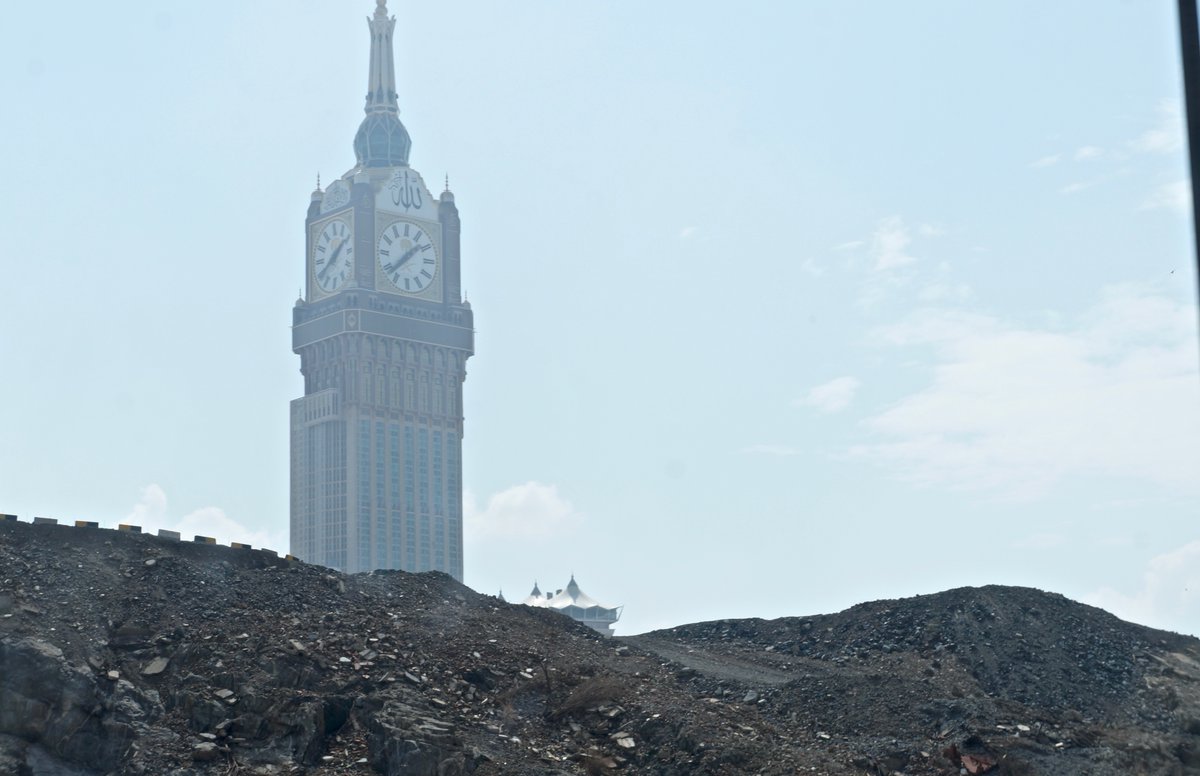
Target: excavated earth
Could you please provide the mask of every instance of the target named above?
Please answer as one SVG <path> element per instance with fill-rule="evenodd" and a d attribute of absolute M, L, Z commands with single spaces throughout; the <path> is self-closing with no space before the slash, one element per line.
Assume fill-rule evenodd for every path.
<path fill-rule="evenodd" d="M 863 604 L 838 614 L 777 619 L 716 621 L 620 639 L 606 639 L 552 611 L 503 603 L 435 573 L 345 575 L 255 550 L 176 541 L 102 529 L 0 522 L 0 774 L 55 776 L 114 774 L 411 774 L 415 776 L 602 774 L 899 774 L 1200 775 L 1200 641 L 1127 623 L 1054 594 L 1023 588 L 987 587 Z"/>

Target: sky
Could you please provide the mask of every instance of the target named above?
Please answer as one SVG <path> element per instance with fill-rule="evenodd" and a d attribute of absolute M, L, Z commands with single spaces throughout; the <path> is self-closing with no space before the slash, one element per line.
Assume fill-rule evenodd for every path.
<path fill-rule="evenodd" d="M 1085 0 L 1004 3 L 823 1 L 393 2 L 399 106 L 414 143 L 410 162 L 433 185 L 448 175 L 463 220 L 463 276 L 478 330 L 465 388 L 465 582 L 478 591 L 519 599 L 533 586 L 564 588 L 572 573 L 592 597 L 624 608 L 619 634 L 717 618 L 815 615 L 866 601 L 993 583 L 1050 589 L 1137 622 L 1200 635 L 1200 347 L 1174 3 Z M 5 104 L 0 163 L 7 177 L 0 260 L 0 512 L 166 527 L 287 550 L 289 401 L 304 391 L 290 340 L 291 309 L 304 278 L 304 217 L 318 173 L 326 182 L 351 168 L 367 73 L 369 0 L 103 4 L 67 1 L 9 7 L 0 39 Z"/>

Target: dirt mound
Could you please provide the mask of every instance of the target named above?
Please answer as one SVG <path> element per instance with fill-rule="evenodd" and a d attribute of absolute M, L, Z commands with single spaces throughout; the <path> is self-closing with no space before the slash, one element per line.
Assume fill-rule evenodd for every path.
<path fill-rule="evenodd" d="M 848 741 L 868 755 L 861 761 L 883 773 L 915 772 L 948 742 L 969 742 L 991 760 L 1016 773 L 1171 773 L 1200 768 L 1200 741 L 1190 737 L 1198 728 L 1197 640 L 1124 622 L 1104 611 L 1035 589 L 992 586 L 958 589 L 932 595 L 862 604 L 840 613 L 809 617 L 718 621 L 688 625 L 635 638 L 642 647 L 670 653 L 684 665 L 708 665 L 707 675 L 747 683 L 760 668 L 759 684 L 775 687 L 762 700 L 779 723 L 799 726 L 816 736 Z M 924 743 L 899 747 L 897 737 Z"/>
<path fill-rule="evenodd" d="M 1073 711 L 1094 718 L 1129 717 L 1132 699 L 1143 689 L 1146 670 L 1155 664 L 1154 653 L 1186 649 L 1195 640 L 1123 622 L 1105 611 L 1034 589 L 992 586 L 960 589 L 907 599 L 866 603 L 837 614 L 803 618 L 784 618 L 768 622 L 749 620 L 688 625 L 660 634 L 702 644 L 730 644 L 738 651 L 757 648 L 839 665 L 894 663 L 906 656 L 924 661 L 937 672 L 944 663 L 965 673 L 980 692 L 1052 711 Z"/>
<path fill-rule="evenodd" d="M 554 612 L 513 605 L 475 593 L 443 575 L 388 572 L 349 576 L 263 553 L 98 529 L 3 522 L 0 526 L 0 773 L 27 774 L 482 774 L 652 773 L 657 774 L 815 773 L 832 774 L 1169 774 L 1200 773 L 1200 644 L 1195 640 L 1124 623 L 1099 610 L 1034 590 L 992 587 L 860 605 L 837 615 L 702 623 L 626 639 L 606 639 Z"/>

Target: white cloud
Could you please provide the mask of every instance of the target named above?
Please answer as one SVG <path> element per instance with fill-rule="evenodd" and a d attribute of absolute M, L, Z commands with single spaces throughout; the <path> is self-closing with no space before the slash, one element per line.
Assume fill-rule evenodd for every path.
<path fill-rule="evenodd" d="M 1031 168 L 1045 168 L 1057 164 L 1061 159 L 1061 154 L 1053 154 L 1055 155 L 1044 156 L 1029 164 Z"/>
<path fill-rule="evenodd" d="M 741 454 L 762 455 L 766 455 L 778 457 L 790 457 L 800 454 L 796 448 L 790 446 L 774 444 L 757 444 L 742 449 Z"/>
<path fill-rule="evenodd" d="M 802 398 L 796 401 L 796 405 L 813 407 L 824 413 L 834 413 L 846 409 L 853 400 L 861 382 L 854 377 L 844 376 L 814 387 Z"/>
<path fill-rule="evenodd" d="M 1076 150 L 1073 156 L 1075 161 L 1084 161 L 1098 158 L 1104 154 L 1103 149 L 1096 146 L 1087 145 L 1081 147 Z"/>
<path fill-rule="evenodd" d="M 964 283 L 954 282 L 950 277 L 952 267 L 945 259 L 935 262 L 918 259 L 909 250 L 915 241 L 938 239 L 952 231 L 938 222 L 923 222 L 911 227 L 899 216 L 890 216 L 879 221 L 870 237 L 868 259 L 855 302 L 855 307 L 868 312 L 878 312 L 880 306 L 890 301 L 905 301 L 915 297 L 925 301 L 949 299 L 964 300 L 971 295 L 971 288 Z M 861 271 L 865 268 L 859 264 L 849 268 Z"/>
<path fill-rule="evenodd" d="M 1101 607 L 1126 620 L 1192 635 L 1200 635 L 1200 540 L 1196 540 L 1151 559 L 1143 575 L 1141 588 L 1132 594 L 1126 594 L 1110 588 L 1103 588 L 1085 597 L 1084 602 Z"/>
<path fill-rule="evenodd" d="M 694 226 L 688 226 L 681 229 L 678 236 L 682 240 L 686 240 L 692 238 L 696 233 L 698 229 Z"/>
<path fill-rule="evenodd" d="M 534 539 L 561 535 L 579 526 L 583 519 L 570 502 L 560 496 L 556 486 L 532 481 L 506 489 L 491 496 L 482 510 L 470 492 L 464 494 L 464 524 L 468 540 L 500 538 Z"/>
<path fill-rule="evenodd" d="M 1190 212 L 1192 205 L 1192 199 L 1191 184 L 1189 180 L 1182 180 L 1159 186 L 1142 205 L 1142 209 L 1166 209 L 1185 214 Z"/>
<path fill-rule="evenodd" d="M 854 448 L 852 454 L 892 469 L 898 478 L 922 485 L 992 491 L 1010 498 L 1035 498 L 1066 477 L 1086 475 L 1151 481 L 1190 493 L 1198 487 L 1193 465 L 1200 459 L 1200 398 L 1194 306 L 1140 288 L 1112 287 L 1089 312 L 1060 327 L 1036 327 L 984 315 L 952 310 L 926 310 L 876 332 L 881 341 L 904 348 L 929 347 L 935 356 L 931 383 L 862 423 L 879 441 Z"/>
<path fill-rule="evenodd" d="M 1145 153 L 1169 153 L 1179 150 L 1183 145 L 1183 119 L 1178 101 L 1170 100 L 1161 103 L 1159 107 L 1159 123 L 1157 127 L 1148 130 L 1134 140 L 1131 144 L 1135 150 Z"/>
<path fill-rule="evenodd" d="M 172 519 L 168 513 L 168 498 L 162 487 L 156 484 L 150 484 L 143 489 L 141 498 L 122 522 L 142 527 L 144 533 L 154 534 L 161 529 L 179 532 L 182 539 L 189 540 L 198 535 L 215 538 L 221 545 L 236 542 L 249 544 L 255 547 L 272 549 L 284 554 L 288 549 L 288 540 L 285 532 L 250 528 L 231 518 L 220 507 L 203 507 L 192 511 L 178 519 Z"/>
<path fill-rule="evenodd" d="M 865 245 L 865 242 L 861 240 L 850 241 L 844 242 L 834 246 L 833 250 L 840 251 L 848 251 L 857 249 Z"/>
<path fill-rule="evenodd" d="M 900 217 L 892 216 L 880 221 L 872 237 L 871 244 L 871 254 L 875 261 L 874 270 L 885 271 L 908 265 L 916 261 L 914 257 L 908 255 L 906 251 L 911 241 L 911 233 Z"/>
<path fill-rule="evenodd" d="M 162 524 L 166 516 L 167 500 L 166 494 L 158 484 L 151 484 L 143 488 L 141 499 L 133 508 L 126 518 L 125 523 L 144 527 Z"/>

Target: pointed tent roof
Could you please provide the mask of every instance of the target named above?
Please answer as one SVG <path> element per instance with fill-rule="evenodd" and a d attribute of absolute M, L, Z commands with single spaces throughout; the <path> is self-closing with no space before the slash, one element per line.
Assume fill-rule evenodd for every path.
<path fill-rule="evenodd" d="M 613 607 L 605 607 L 582 591 L 572 574 L 569 585 L 550 599 L 549 606 L 556 608 L 563 608 L 567 606 L 575 606 L 585 609 L 596 607 L 607 609 Z"/>
<path fill-rule="evenodd" d="M 549 598 L 543 595 L 535 581 L 534 586 L 531 592 L 521 603 L 525 605 L 544 607 L 548 606 Z"/>

